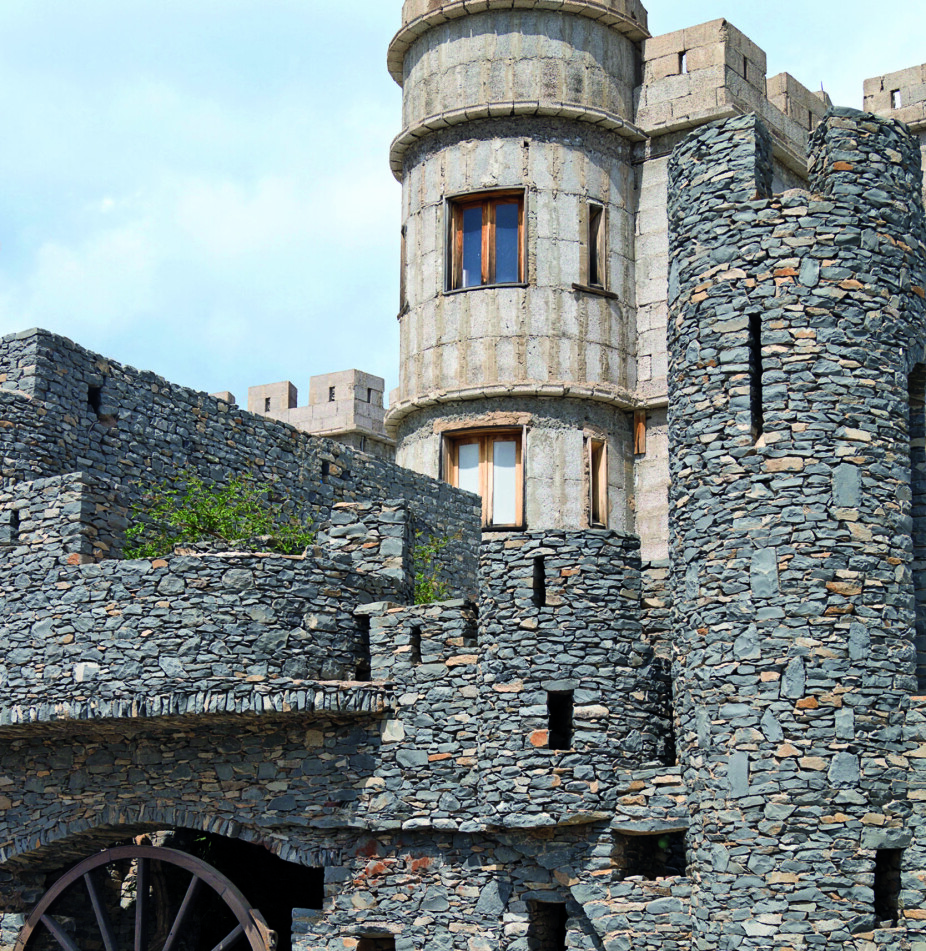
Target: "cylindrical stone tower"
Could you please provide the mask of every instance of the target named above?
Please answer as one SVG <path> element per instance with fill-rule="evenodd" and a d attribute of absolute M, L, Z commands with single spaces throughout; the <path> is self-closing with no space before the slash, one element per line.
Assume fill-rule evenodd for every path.
<path fill-rule="evenodd" d="M 915 688 L 914 499 L 923 495 L 910 465 L 922 448 L 922 394 L 916 394 L 926 342 L 926 255 L 919 146 L 900 123 L 851 110 L 834 110 L 811 137 L 811 190 L 770 198 L 771 139 L 754 115 L 697 131 L 675 151 L 670 170 L 670 382 L 671 534 L 680 758 L 689 799 L 693 946 L 700 950 L 875 947 L 854 936 L 904 925 L 904 907 L 921 907 L 917 851 L 906 797 L 909 742 L 905 743 L 904 716 Z M 909 947 L 888 934 L 882 946 Z"/>
<path fill-rule="evenodd" d="M 478 0 L 406 0 L 402 28 L 390 46 L 390 69 L 404 90 L 404 128 L 392 146 L 392 168 L 404 187 L 400 386 L 386 423 L 398 438 L 398 463 L 483 494 L 485 526 L 576 529 L 593 525 L 627 530 L 632 465 L 631 424 L 634 385 L 633 194 L 631 144 L 644 138 L 631 122 L 647 13 L 636 0 Z"/>

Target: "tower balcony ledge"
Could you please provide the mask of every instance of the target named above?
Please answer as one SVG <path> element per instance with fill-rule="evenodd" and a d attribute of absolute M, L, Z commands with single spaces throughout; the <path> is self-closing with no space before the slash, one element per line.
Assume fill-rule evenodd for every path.
<path fill-rule="evenodd" d="M 513 100 L 475 104 L 431 115 L 404 129 L 393 141 L 390 151 L 390 165 L 395 178 L 402 181 L 405 155 L 411 147 L 421 139 L 433 133 L 464 123 L 485 119 L 519 116 L 532 116 L 567 119 L 592 125 L 611 131 L 633 142 L 643 142 L 648 137 L 642 130 L 616 113 L 578 103 L 567 103 L 551 101 Z"/>
<path fill-rule="evenodd" d="M 579 383 L 555 381 L 545 382 L 504 383 L 431 391 L 419 396 L 394 402 L 386 415 L 385 424 L 387 433 L 394 437 L 402 420 L 423 409 L 439 405 L 490 399 L 531 398 L 569 398 L 587 400 L 612 406 L 629 412 L 642 407 L 641 402 L 634 393 L 622 387 L 605 383 Z"/>

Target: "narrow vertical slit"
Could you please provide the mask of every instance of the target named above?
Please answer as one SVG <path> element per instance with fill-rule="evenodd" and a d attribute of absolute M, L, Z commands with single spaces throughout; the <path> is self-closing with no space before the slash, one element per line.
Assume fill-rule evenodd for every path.
<path fill-rule="evenodd" d="M 751 424 L 753 438 L 756 442 L 764 433 L 764 412 L 762 383 L 763 371 L 761 314 L 751 314 L 749 318 L 749 364 Z"/>
<path fill-rule="evenodd" d="M 420 626 L 414 626 L 411 631 L 410 638 L 410 658 L 412 665 L 417 666 L 422 663 L 422 632 Z"/>
<path fill-rule="evenodd" d="M 572 748 L 573 738 L 573 722 L 574 694 L 572 690 L 562 692 L 548 692 L 547 698 L 548 720 L 548 748 L 555 750 L 568 750 Z"/>
<path fill-rule="evenodd" d="M 547 603 L 545 571 L 545 560 L 544 556 L 538 556 L 533 559 L 533 573 L 532 584 L 533 588 L 532 601 L 535 607 L 545 607 Z"/>
<path fill-rule="evenodd" d="M 914 604 L 914 639 L 917 661 L 917 682 L 919 691 L 926 690 L 926 367 L 918 365 L 909 376 L 908 389 L 910 456 L 910 506 L 912 557 L 912 577 L 915 597 Z"/>
<path fill-rule="evenodd" d="M 877 923 L 882 927 L 897 927 L 899 920 L 899 906 L 903 849 L 881 849 L 876 852 L 874 884 L 874 907 Z"/>
<path fill-rule="evenodd" d="M 361 615 L 356 618 L 358 634 L 358 657 L 355 670 L 355 682 L 370 682 L 372 678 L 372 659 L 370 639 L 370 617 L 365 615 Z"/>
<path fill-rule="evenodd" d="M 679 53 L 679 74 L 684 75 L 689 72 L 687 56 L 687 51 Z"/>

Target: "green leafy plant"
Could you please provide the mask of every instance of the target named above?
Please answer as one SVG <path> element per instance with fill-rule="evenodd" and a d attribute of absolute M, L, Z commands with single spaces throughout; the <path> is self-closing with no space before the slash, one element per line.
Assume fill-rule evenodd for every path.
<path fill-rule="evenodd" d="M 193 470 L 181 470 L 169 483 L 148 487 L 132 508 L 126 536 L 125 557 L 130 558 L 152 558 L 169 554 L 178 545 L 195 543 L 213 539 L 233 543 L 262 538 L 260 546 L 288 554 L 299 554 L 314 541 L 311 519 L 297 518 L 291 498 L 280 498 L 277 482 L 262 482 L 250 474 L 235 475 L 222 484 L 208 484 Z"/>
<path fill-rule="evenodd" d="M 416 543 L 413 549 L 414 595 L 415 604 L 429 604 L 449 599 L 451 594 L 449 583 L 440 577 L 445 568 L 440 559 L 440 555 L 450 542 L 452 538 L 429 535 L 426 540 L 421 530 L 415 532 Z"/>

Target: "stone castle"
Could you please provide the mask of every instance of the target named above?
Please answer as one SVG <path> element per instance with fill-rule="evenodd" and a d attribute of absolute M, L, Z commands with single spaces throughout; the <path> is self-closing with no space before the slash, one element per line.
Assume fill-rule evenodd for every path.
<path fill-rule="evenodd" d="M 197 394 L 36 329 L 0 339 L 0 629 L 0 948 L 333 951 L 809 951 L 823 949 L 926 951 L 926 633 L 926 240 L 922 151 L 926 146 L 926 66 L 867 81 L 864 112 L 836 107 L 786 74 L 767 80 L 763 51 L 723 20 L 653 39 L 636 0 L 406 0 L 388 67 L 404 91 L 403 125 L 390 157 L 403 191 L 400 387 L 385 410 L 382 380 L 356 371 L 313 378 L 306 408 L 289 382 L 251 389 L 245 413 L 229 394 Z M 186 470 L 217 484 L 240 472 L 286 487 L 291 503 L 318 528 L 314 543 L 300 556 L 199 541 L 157 558 L 123 558 L 127 526 L 145 488 Z M 441 575 L 454 599 L 415 604 L 422 543 L 437 544 Z"/>

